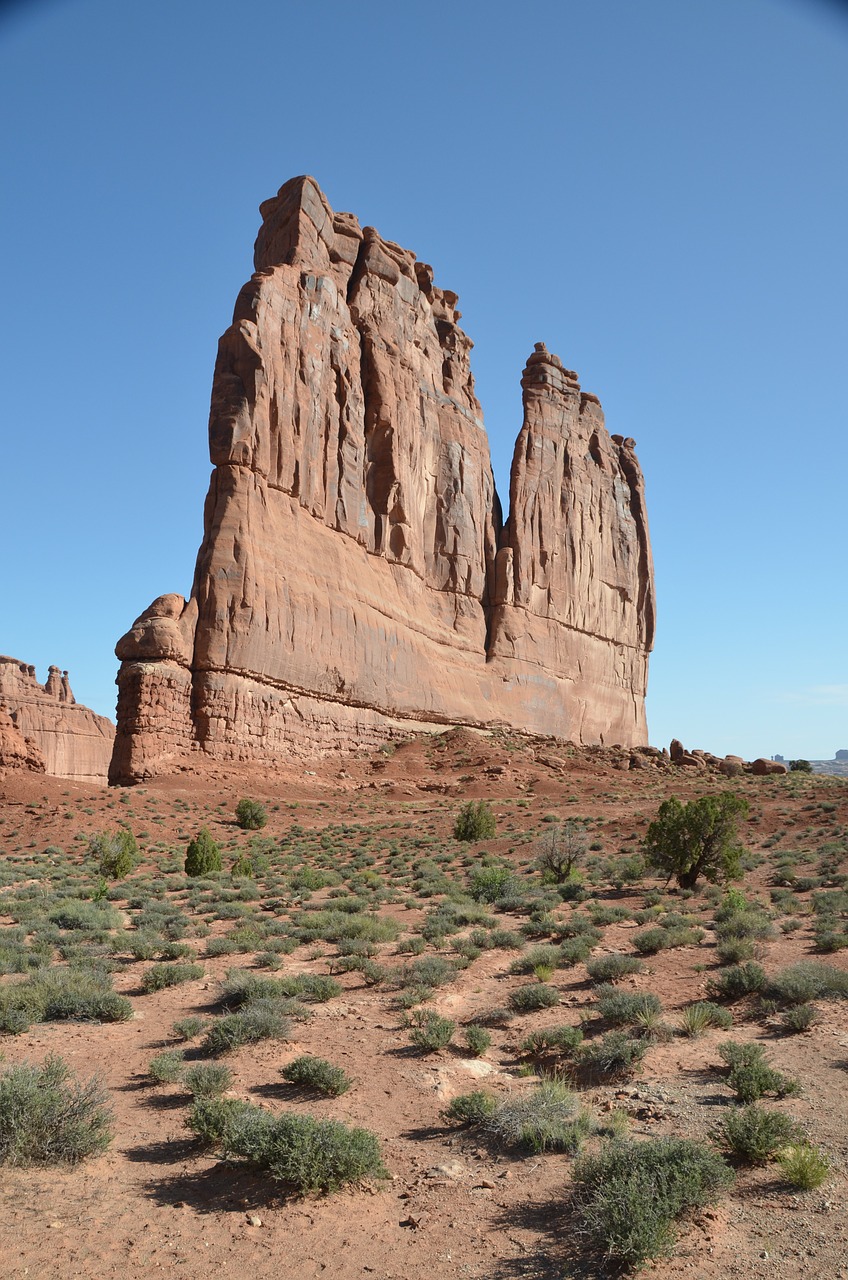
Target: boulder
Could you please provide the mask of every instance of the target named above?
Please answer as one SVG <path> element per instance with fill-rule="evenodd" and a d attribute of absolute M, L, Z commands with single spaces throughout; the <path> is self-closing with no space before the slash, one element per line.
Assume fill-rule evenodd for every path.
<path fill-rule="evenodd" d="M 779 775 L 788 773 L 787 765 L 784 763 L 764 758 L 758 758 L 751 763 L 751 772 L 756 776 Z"/>

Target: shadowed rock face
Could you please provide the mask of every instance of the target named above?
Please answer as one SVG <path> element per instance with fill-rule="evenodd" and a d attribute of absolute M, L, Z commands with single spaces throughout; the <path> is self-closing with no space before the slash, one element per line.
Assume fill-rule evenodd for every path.
<path fill-rule="evenodd" d="M 0 656 L 0 768 L 26 768 L 80 781 L 105 784 L 113 747 L 115 728 L 111 721 L 76 702 L 69 683 L 68 673 L 55 666 L 50 666 L 46 684 L 38 683 L 34 667 L 11 657 Z"/>
<path fill-rule="evenodd" d="M 447 723 L 502 724 L 584 742 L 643 743 L 646 666 L 653 628 L 653 587 L 641 475 L 630 442 L 608 436 L 599 406 L 542 346 L 531 357 L 524 375 L 525 417 L 513 465 L 510 518 L 503 530 L 489 455 L 455 294 L 435 288 L 431 268 L 347 214 L 335 214 L 312 178 L 296 178 L 262 206 L 254 275 L 238 296 L 232 325 L 220 340 L 208 428 L 213 471 L 191 597 L 160 596 L 118 643 L 118 730 L 110 778 L 122 782 L 144 779 L 198 749 L 218 759 L 265 759 L 376 743 L 411 728 Z"/>

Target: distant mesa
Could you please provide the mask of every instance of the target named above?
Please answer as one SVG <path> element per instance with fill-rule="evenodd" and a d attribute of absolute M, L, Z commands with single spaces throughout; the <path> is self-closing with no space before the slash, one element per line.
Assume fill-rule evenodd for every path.
<path fill-rule="evenodd" d="M 600 404 L 541 342 L 530 356 L 521 379 L 524 410 L 512 464 L 508 516 L 503 521 L 470 364 L 471 342 L 459 326 L 456 294 L 435 286 L 432 268 L 347 213 L 335 213 L 313 179 L 299 176 L 262 205 L 254 274 L 238 295 L 232 325 L 221 338 L 212 389 L 209 434 L 212 475 L 191 596 L 161 595 L 118 643 L 118 724 L 110 779 L 127 784 L 173 768 L 198 751 L 217 760 L 266 761 L 376 744 L 411 730 L 453 724 L 512 727 L 585 744 L 646 744 L 644 699 L 655 615 L 653 574 L 642 476 L 631 438 L 607 433 Z"/>
<path fill-rule="evenodd" d="M 7 656 L 0 656 L 0 769 L 24 768 L 79 781 L 105 784 L 114 743 L 115 727 L 111 721 L 76 702 L 70 686 L 68 672 L 51 665 L 45 685 L 38 683 L 34 666 Z"/>
<path fill-rule="evenodd" d="M 848 762 L 848 749 L 840 749 L 835 752 L 834 758 L 836 762 Z"/>

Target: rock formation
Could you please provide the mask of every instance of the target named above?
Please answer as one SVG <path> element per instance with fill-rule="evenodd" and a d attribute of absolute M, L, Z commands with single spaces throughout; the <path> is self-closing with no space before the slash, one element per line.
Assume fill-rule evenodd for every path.
<path fill-rule="evenodd" d="M 349 214 L 335 214 L 312 178 L 296 178 L 262 206 L 254 275 L 238 296 L 233 322 L 220 341 L 213 384 L 209 429 L 212 476 L 191 597 L 165 595 L 153 602 L 118 643 L 118 728 L 110 778 L 129 783 L 162 771 L 194 750 L 222 759 L 266 759 L 378 742 L 398 733 L 433 724 L 506 725 L 587 743 L 645 743 L 644 693 L 654 614 L 652 570 L 641 475 L 631 441 L 607 435 L 600 406 L 540 343 L 524 373 L 524 419 L 513 462 L 510 517 L 503 526 L 468 355 L 472 344 L 460 328 L 456 294 L 435 287 L 432 269 Z"/>
<path fill-rule="evenodd" d="M 0 706 L 5 714 L 0 719 L 0 766 L 36 769 L 58 777 L 105 784 L 113 748 L 115 728 L 110 720 L 77 703 L 71 690 L 67 672 L 51 665 L 45 685 L 38 683 L 34 667 L 11 657 L 0 656 Z"/>

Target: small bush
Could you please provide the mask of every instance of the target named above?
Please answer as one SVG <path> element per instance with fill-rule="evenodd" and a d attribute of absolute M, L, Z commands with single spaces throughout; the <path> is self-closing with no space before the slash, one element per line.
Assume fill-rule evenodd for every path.
<path fill-rule="evenodd" d="M 597 957 L 587 963 L 587 971 L 589 976 L 594 982 L 613 983 L 624 977 L 641 972 L 643 968 L 643 963 L 638 957 L 617 953 L 613 953 Z"/>
<path fill-rule="evenodd" d="M 204 976 L 203 966 L 195 964 L 161 963 L 152 966 L 145 974 L 142 980 L 142 987 L 145 993 L 150 994 L 168 987 L 179 985 L 188 981 L 198 979 Z"/>
<path fill-rule="evenodd" d="M 583 1033 L 579 1028 L 568 1025 L 561 1025 L 534 1031 L 526 1037 L 521 1046 L 522 1051 L 538 1057 L 555 1053 L 566 1055 L 572 1055 L 582 1043 Z"/>
<path fill-rule="evenodd" d="M 495 816 L 487 802 L 481 800 L 470 801 L 464 805 L 457 816 L 454 826 L 454 836 L 457 840 L 473 842 L 493 837 L 496 830 Z"/>
<path fill-rule="evenodd" d="M 222 865 L 220 849 L 208 829 L 204 827 L 200 831 L 195 839 L 190 842 L 187 848 L 185 863 L 185 874 L 190 877 L 202 877 L 221 871 Z"/>
<path fill-rule="evenodd" d="M 482 1090 L 479 1090 L 453 1098 L 448 1106 L 442 1113 L 445 1119 L 450 1122 L 470 1126 L 480 1125 L 492 1116 L 497 1106 L 497 1099 L 492 1095 Z"/>
<path fill-rule="evenodd" d="M 700 1001 L 694 1003 L 686 1008 L 681 1015 L 681 1031 L 686 1035 L 693 1038 L 700 1036 L 709 1028 L 729 1029 L 734 1022 L 730 1011 L 710 1001 Z"/>
<path fill-rule="evenodd" d="M 241 829 L 254 831 L 263 828 L 267 822 L 267 813 L 265 808 L 260 802 L 243 797 L 238 803 L 235 811 L 237 824 Z"/>
<path fill-rule="evenodd" d="M 738 1158 L 750 1164 L 764 1164 L 780 1150 L 799 1138 L 799 1127 L 792 1118 L 779 1112 L 761 1107 L 755 1104 L 732 1109 L 715 1133 L 715 1140 Z"/>
<path fill-rule="evenodd" d="M 32 1023 L 71 1020 L 113 1022 L 124 1021 L 132 1016 L 133 1008 L 128 998 L 115 993 L 110 975 L 91 968 L 57 966 L 41 969 L 23 981 L 0 988 L 0 1030 L 16 1034 L 26 1031 Z"/>
<path fill-rule="evenodd" d="M 814 1006 L 807 1004 L 798 1004 L 792 1006 L 782 1014 L 780 1021 L 783 1031 L 787 1034 L 798 1034 L 807 1031 L 818 1019 L 818 1013 Z"/>
<path fill-rule="evenodd" d="M 468 1049 L 474 1056 L 482 1057 L 490 1046 L 492 1041 L 492 1035 L 479 1024 L 471 1024 L 465 1028 L 465 1039 Z"/>
<path fill-rule="evenodd" d="M 765 1061 L 761 1060 L 738 1066 L 730 1071 L 727 1082 L 735 1092 L 738 1100 L 743 1103 L 752 1103 L 770 1092 L 780 1098 L 797 1095 L 800 1091 L 800 1083 L 793 1078 L 786 1076 L 770 1067 Z"/>
<path fill-rule="evenodd" d="M 604 984 L 597 989 L 596 1007 L 599 1016 L 614 1026 L 634 1025 L 644 1014 L 662 1015 L 662 1004 L 653 993 L 633 993 L 622 991 L 609 984 Z"/>
<path fill-rule="evenodd" d="M 590 1113 L 581 1107 L 575 1094 L 559 1081 L 549 1080 L 531 1090 L 523 1092 L 500 1103 L 485 1123 L 487 1133 L 497 1141 L 507 1146 L 526 1148 L 536 1153 L 553 1150 L 575 1153 L 586 1135 L 592 1131 L 593 1125 Z"/>
<path fill-rule="evenodd" d="M 509 867 L 500 865 L 475 868 L 469 878 L 469 893 L 475 901 L 495 904 L 515 894 L 518 881 Z"/>
<path fill-rule="evenodd" d="M 417 1010 L 417 1016 L 413 1015 L 414 1025 L 410 1033 L 410 1038 L 414 1046 L 426 1052 L 435 1052 L 447 1046 L 451 1041 L 456 1028 L 455 1022 L 439 1015 L 433 1010 Z"/>
<path fill-rule="evenodd" d="M 830 1170 L 829 1162 L 819 1148 L 811 1145 L 797 1144 L 783 1149 L 777 1157 L 784 1180 L 791 1186 L 799 1190 L 810 1190 L 818 1188 L 828 1177 Z"/>
<path fill-rule="evenodd" d="M 848 972 L 820 962 L 803 961 L 786 968 L 773 975 L 763 990 L 766 996 L 784 1005 L 803 1004 L 815 999 L 848 998 Z"/>
<path fill-rule="evenodd" d="M 568 820 L 563 823 L 555 821 L 539 840 L 536 865 L 541 872 L 544 881 L 560 884 L 569 880 L 572 876 L 576 864 L 586 853 L 588 846 L 588 837 L 584 825 L 574 820 Z"/>
<path fill-rule="evenodd" d="M 511 963 L 509 969 L 510 974 L 517 975 L 524 975 L 534 973 L 539 966 L 552 970 L 558 966 L 560 959 L 560 949 L 556 946 L 548 944 L 543 944 L 530 947 Z"/>
<path fill-rule="evenodd" d="M 562 942 L 559 949 L 559 967 L 569 967 L 586 961 L 591 953 L 593 942 L 586 937 L 580 936 L 566 939 Z"/>
<path fill-rule="evenodd" d="M 813 773 L 812 765 L 810 761 L 805 759 L 790 760 L 789 768 L 791 772 Z"/>
<path fill-rule="evenodd" d="M 190 1016 L 177 1020 L 172 1024 L 172 1033 L 181 1040 L 190 1041 L 197 1037 L 207 1024 L 204 1018 L 197 1016 Z"/>
<path fill-rule="evenodd" d="M 259 999 L 298 999 L 313 1003 L 322 1003 L 341 994 L 343 987 L 330 976 L 309 973 L 293 974 L 277 977 L 264 977 L 252 972 L 238 969 L 229 970 L 222 985 L 223 990 L 222 1001 L 228 1008 L 237 1008 Z"/>
<path fill-rule="evenodd" d="M 288 1002 L 271 998 L 259 998 L 237 1012 L 215 1019 L 209 1027 L 204 1038 L 203 1045 L 206 1051 L 213 1054 L 227 1052 L 247 1044 L 256 1043 L 266 1039 L 286 1040 L 290 1033 L 290 1022 L 286 1014 Z"/>
<path fill-rule="evenodd" d="M 156 1055 L 148 1064 L 147 1073 L 156 1084 L 172 1084 L 178 1082 L 181 1078 L 185 1069 L 184 1053 L 180 1050 L 169 1050 Z"/>
<path fill-rule="evenodd" d="M 112 1114 L 106 1091 L 97 1079 L 78 1080 L 61 1057 L 49 1056 L 40 1067 L 23 1062 L 0 1074 L 0 1162 L 12 1165 L 73 1165 L 89 1156 L 101 1153 L 107 1149 L 112 1137 Z"/>
<path fill-rule="evenodd" d="M 301 1192 L 334 1191 L 346 1184 L 368 1178 L 386 1177 L 377 1137 L 367 1130 L 349 1127 L 333 1120 L 319 1120 L 289 1112 L 276 1116 L 248 1103 L 232 1106 L 225 1105 L 236 1100 L 205 1100 L 193 1104 L 188 1123 L 201 1136 L 222 1146 L 224 1156 L 246 1159 L 261 1171 Z"/>
<path fill-rule="evenodd" d="M 97 860 L 99 875 L 111 879 L 123 879 L 134 869 L 138 860 L 138 846 L 134 835 L 129 829 L 122 829 L 115 833 L 100 833 L 92 836 L 89 843 L 89 855 Z"/>
<path fill-rule="evenodd" d="M 560 995 L 556 989 L 542 982 L 520 987 L 509 994 L 509 1005 L 514 1011 L 520 1013 L 525 1013 L 553 1006 L 559 1003 Z"/>
<path fill-rule="evenodd" d="M 686 1211 L 712 1203 L 733 1181 L 733 1174 L 714 1152 L 689 1139 L 662 1138 L 643 1141 L 611 1141 L 595 1154 L 587 1154 L 577 1161 L 574 1168 L 579 1218 L 583 1230 L 608 1259 L 634 1267 L 668 1252 L 675 1238 L 674 1222 Z"/>
<path fill-rule="evenodd" d="M 219 1098 L 232 1085 L 233 1075 L 230 1069 L 223 1064 L 217 1063 L 197 1063 L 185 1071 L 182 1082 L 189 1093 L 195 1098 L 202 1099 Z"/>
<path fill-rule="evenodd" d="M 308 1055 L 302 1055 L 281 1069 L 281 1075 L 289 1082 L 301 1088 L 315 1091 L 333 1097 L 339 1096 L 347 1091 L 352 1085 L 352 1081 L 341 1068 L 319 1057 Z"/>
<path fill-rule="evenodd" d="M 624 1031 L 613 1030 L 607 1033 L 601 1038 L 580 1044 L 574 1059 L 582 1073 L 590 1078 L 596 1078 L 606 1081 L 615 1081 L 629 1078 L 640 1066 L 648 1046 L 644 1041 L 629 1037 Z"/>
<path fill-rule="evenodd" d="M 766 980 L 765 972 L 759 964 L 752 961 L 747 963 L 728 967 L 707 982 L 707 993 L 719 1000 L 735 1001 L 747 995 L 758 992 L 764 987 Z"/>

